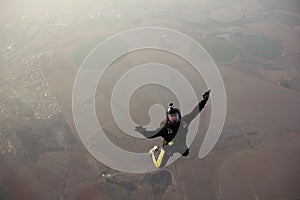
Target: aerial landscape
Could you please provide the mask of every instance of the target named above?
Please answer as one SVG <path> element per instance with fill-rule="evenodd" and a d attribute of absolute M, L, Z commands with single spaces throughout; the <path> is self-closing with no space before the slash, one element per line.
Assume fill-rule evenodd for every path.
<path fill-rule="evenodd" d="M 290 200 L 300 199 L 300 96 L 300 0 L 280 0 L 151 0 L 85 0 L 54 0 L 26 1 L 14 0 L 0 2 L 0 171 L 0 200 L 83 200 L 154 199 L 203 200 L 233 200 L 237 199 Z M 91 51 L 100 43 L 120 32 L 142 27 L 160 27 L 175 30 L 191 37 L 204 48 L 218 68 L 223 79 L 226 92 L 227 106 L 225 123 L 220 137 L 211 152 L 203 158 L 199 159 L 198 154 L 209 126 L 212 113 L 212 102 L 208 101 L 201 113 L 197 134 L 190 146 L 190 152 L 188 156 L 180 158 L 169 165 L 156 170 L 143 173 L 132 173 L 115 169 L 101 162 L 87 149 L 79 134 L 74 116 L 76 112 L 72 108 L 74 85 L 78 71 Z M 204 77 L 197 73 L 192 64 L 178 55 L 157 49 L 146 48 L 130 52 L 113 61 L 98 83 L 95 95 L 95 109 L 97 118 L 108 139 L 115 145 L 130 152 L 145 153 L 155 145 L 161 145 L 162 138 L 149 139 L 143 138 L 136 138 L 123 132 L 115 121 L 111 108 L 111 103 L 115 85 L 126 73 L 135 67 L 147 63 L 161 63 L 174 69 L 189 81 L 199 101 L 203 92 L 208 89 Z M 168 88 L 148 83 L 135 90 L 129 102 L 130 116 L 137 125 L 148 126 L 151 121 L 149 111 L 151 106 L 159 104 L 165 109 L 171 101 L 181 108 L 175 94 Z M 165 118 L 165 110 L 161 109 L 158 122 Z M 198 102 L 194 102 L 187 106 L 193 107 Z M 182 110 L 183 115 L 190 110 Z M 128 48 L 125 44 L 121 48 Z"/>

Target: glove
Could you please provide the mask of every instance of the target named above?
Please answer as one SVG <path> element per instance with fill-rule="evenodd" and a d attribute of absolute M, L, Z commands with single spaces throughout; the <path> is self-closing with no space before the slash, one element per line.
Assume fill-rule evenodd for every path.
<path fill-rule="evenodd" d="M 187 150 L 186 148 L 186 151 L 181 155 L 184 156 L 188 156 L 188 155 L 190 151 L 189 147 Z"/>
<path fill-rule="evenodd" d="M 211 92 L 210 88 L 209 90 L 203 93 L 202 95 L 203 99 L 208 99 L 210 95 L 210 90 Z"/>
<path fill-rule="evenodd" d="M 135 127 L 135 131 L 140 132 L 138 133 L 144 134 L 146 131 L 146 129 L 140 125 L 141 126 L 137 126 Z"/>

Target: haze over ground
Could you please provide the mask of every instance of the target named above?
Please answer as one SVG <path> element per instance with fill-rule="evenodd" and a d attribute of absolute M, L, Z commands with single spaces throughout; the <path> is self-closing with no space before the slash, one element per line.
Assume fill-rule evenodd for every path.
<path fill-rule="evenodd" d="M 194 0 L 184 1 L 174 0 L 156 1 L 129 0 L 99 1 L 59 0 L 23 1 L 0 1 L 0 199 L 50 199 L 78 200 L 83 199 L 221 199 L 300 199 L 300 116 L 300 3 L 296 0 L 281 1 L 277 0 Z M 167 167 L 151 173 L 135 174 L 117 171 L 96 160 L 85 148 L 79 139 L 72 115 L 72 92 L 76 74 L 83 60 L 96 45 L 108 37 L 125 30 L 149 26 L 162 27 L 176 30 L 188 35 L 200 43 L 207 51 L 218 66 L 224 81 L 227 98 L 227 112 L 225 124 L 221 137 L 211 153 L 203 159 L 198 159 L 198 153 L 209 124 L 212 106 L 210 101 L 201 113 L 199 128 L 197 135 L 191 146 L 191 152 L 188 157 L 179 159 Z M 137 65 L 152 62 L 165 64 L 177 70 L 189 80 L 195 91 L 199 101 L 206 87 L 203 77 L 197 74 L 190 63 L 178 56 L 167 52 L 151 49 L 144 49 L 127 54 L 115 61 L 108 69 L 98 85 L 95 105 L 99 122 L 103 127 L 108 138 L 121 148 L 134 152 L 146 152 L 155 144 L 161 145 L 161 139 L 152 140 L 133 138 L 123 133 L 115 123 L 112 115 L 110 103 L 113 88 L 123 74 Z M 150 107 L 155 104 L 160 104 L 165 108 L 171 100 L 178 105 L 175 94 L 167 88 L 147 84 L 136 91 L 130 101 L 130 113 L 135 122 L 146 126 L 150 121 L 148 113 Z"/>

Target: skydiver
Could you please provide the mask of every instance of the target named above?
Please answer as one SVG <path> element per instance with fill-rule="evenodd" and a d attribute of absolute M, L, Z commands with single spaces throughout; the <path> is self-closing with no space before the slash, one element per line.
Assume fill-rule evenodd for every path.
<path fill-rule="evenodd" d="M 136 126 L 134 131 L 137 131 L 147 138 L 151 138 L 162 137 L 163 141 L 162 148 L 159 148 L 156 144 L 149 152 L 149 153 L 156 168 L 164 166 L 169 158 L 176 152 L 180 153 L 183 156 L 187 156 L 190 150 L 186 143 L 186 136 L 188 131 L 188 127 L 193 119 L 200 113 L 205 106 L 209 98 L 210 94 L 210 89 L 202 94 L 202 100 L 195 106 L 191 112 L 181 117 L 181 113 L 179 109 L 175 107 L 173 103 L 169 103 L 168 107 L 166 111 L 166 119 L 161 122 L 160 127 L 154 130 L 149 131 L 145 128 L 141 126 Z"/>

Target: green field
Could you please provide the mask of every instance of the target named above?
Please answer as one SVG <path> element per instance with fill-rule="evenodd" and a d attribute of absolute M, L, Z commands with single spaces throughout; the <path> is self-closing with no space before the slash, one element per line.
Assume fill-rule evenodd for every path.
<path fill-rule="evenodd" d="M 198 41 L 206 50 L 210 55 L 214 61 L 223 62 L 228 61 L 234 58 L 237 54 L 237 52 L 235 48 L 231 46 L 229 42 L 227 40 L 213 36 L 209 36 L 204 39 L 198 40 Z"/>
<path fill-rule="evenodd" d="M 72 51 L 71 56 L 70 54 L 70 59 L 79 67 L 82 63 L 86 56 L 99 44 L 107 38 L 95 38 L 88 40 L 80 45 Z M 120 48 L 126 51 L 128 48 L 124 45 L 126 44 L 122 44 L 121 41 L 115 41 L 115 43 L 113 42 L 111 43 L 112 45 L 108 47 L 105 51 L 103 56 L 105 57 L 105 54 L 110 54 L 114 52 L 116 48 L 120 49 Z M 123 55 L 115 60 L 110 64 L 114 64 L 118 62 L 122 59 Z M 101 67 L 105 67 L 103 66 L 98 66 Z"/>
<path fill-rule="evenodd" d="M 12 200 L 12 199 L 10 195 L 7 190 L 3 187 L 0 187 L 0 200 Z"/>
<path fill-rule="evenodd" d="M 282 43 L 278 40 L 276 40 L 268 36 L 260 35 L 248 35 L 243 38 L 243 47 L 246 52 L 251 55 L 263 58 L 271 59 L 281 55 L 282 53 L 283 48 Z"/>
<path fill-rule="evenodd" d="M 84 59 L 93 48 L 98 44 L 104 40 L 104 38 L 94 38 L 90 40 L 89 40 L 84 43 L 83 43 L 77 47 L 77 48 L 73 50 L 70 56 L 70 59 L 78 66 L 80 66 Z"/>
<path fill-rule="evenodd" d="M 294 17 L 283 13 L 277 13 L 274 15 L 276 19 L 285 24 L 290 25 L 300 25 L 300 19 Z"/>

